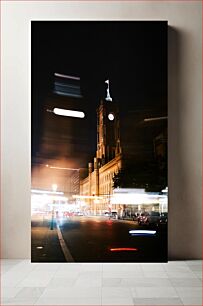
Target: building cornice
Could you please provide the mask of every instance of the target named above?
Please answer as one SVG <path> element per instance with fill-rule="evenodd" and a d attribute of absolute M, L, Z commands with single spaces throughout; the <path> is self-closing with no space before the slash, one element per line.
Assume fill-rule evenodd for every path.
<path fill-rule="evenodd" d="M 115 158 L 111 160 L 100 168 L 99 169 L 99 173 L 105 172 L 107 170 L 118 163 L 118 162 L 122 160 L 122 155 L 120 152 L 120 154 L 115 157 Z"/>

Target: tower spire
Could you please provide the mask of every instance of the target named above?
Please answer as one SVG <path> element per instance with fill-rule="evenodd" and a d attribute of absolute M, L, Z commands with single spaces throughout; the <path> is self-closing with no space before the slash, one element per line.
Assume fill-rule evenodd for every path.
<path fill-rule="evenodd" d="M 110 95 L 109 84 L 109 80 L 106 80 L 105 83 L 108 84 L 107 91 L 107 95 L 105 99 L 107 101 L 112 101 L 112 99 Z"/>

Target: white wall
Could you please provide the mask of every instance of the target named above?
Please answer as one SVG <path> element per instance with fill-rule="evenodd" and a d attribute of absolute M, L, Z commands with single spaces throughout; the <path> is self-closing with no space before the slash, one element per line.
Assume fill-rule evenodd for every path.
<path fill-rule="evenodd" d="M 29 39 L 29 26 L 30 20 L 92 19 L 97 20 L 113 19 L 150 20 L 169 20 L 169 76 L 168 80 L 169 98 L 169 179 L 170 198 L 169 209 L 170 213 L 169 222 L 169 259 L 201 258 L 201 170 L 201 39 L 201 1 L 167 1 L 129 1 L 117 2 L 113 1 L 89 2 L 66 1 L 62 2 L 55 1 L 5 1 L 1 3 L 2 9 L 2 65 L 1 69 L 2 83 L 1 99 L 2 103 L 2 134 L 1 138 L 2 158 L 1 166 L 2 170 L 1 184 L 2 182 L 1 228 L 2 258 L 30 258 L 30 102 Z"/>

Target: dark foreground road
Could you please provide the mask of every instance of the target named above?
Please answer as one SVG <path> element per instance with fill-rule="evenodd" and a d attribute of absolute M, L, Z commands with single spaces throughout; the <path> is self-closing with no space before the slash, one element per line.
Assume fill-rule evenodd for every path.
<path fill-rule="evenodd" d="M 63 251 L 62 251 L 58 237 L 56 222 L 54 222 L 53 230 L 50 229 L 50 221 L 48 218 L 44 218 L 41 216 L 34 216 L 33 218 L 32 216 L 31 239 L 31 261 L 34 262 L 66 262 L 66 260 Z"/>
<path fill-rule="evenodd" d="M 136 222 L 119 220 L 114 220 L 103 217 L 74 217 L 60 221 L 60 227 L 63 237 L 70 252 L 76 263 L 77 262 L 167 262 L 167 232 L 166 227 L 156 228 L 142 227 L 138 226 Z M 128 232 L 133 229 L 151 229 L 157 231 L 156 235 L 150 236 L 133 236 Z M 115 248 L 131 248 L 138 249 L 135 251 L 120 250 L 116 251 Z"/>

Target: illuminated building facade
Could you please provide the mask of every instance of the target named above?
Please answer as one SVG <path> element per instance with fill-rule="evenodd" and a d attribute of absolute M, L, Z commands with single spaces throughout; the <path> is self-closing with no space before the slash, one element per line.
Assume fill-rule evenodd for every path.
<path fill-rule="evenodd" d="M 110 204 L 110 196 L 113 191 L 113 177 L 122 167 L 122 151 L 120 141 L 120 129 L 119 112 L 117 104 L 113 102 L 109 92 L 109 86 L 107 92 L 107 96 L 105 100 L 101 100 L 98 108 L 97 109 L 97 147 L 96 156 L 94 159 L 94 163 L 89 162 L 88 167 L 89 172 L 87 177 L 80 181 L 80 195 L 91 196 L 101 196 L 101 199 L 93 200 L 89 198 L 90 211 L 96 214 L 100 213 L 110 208 L 107 204 Z"/>

